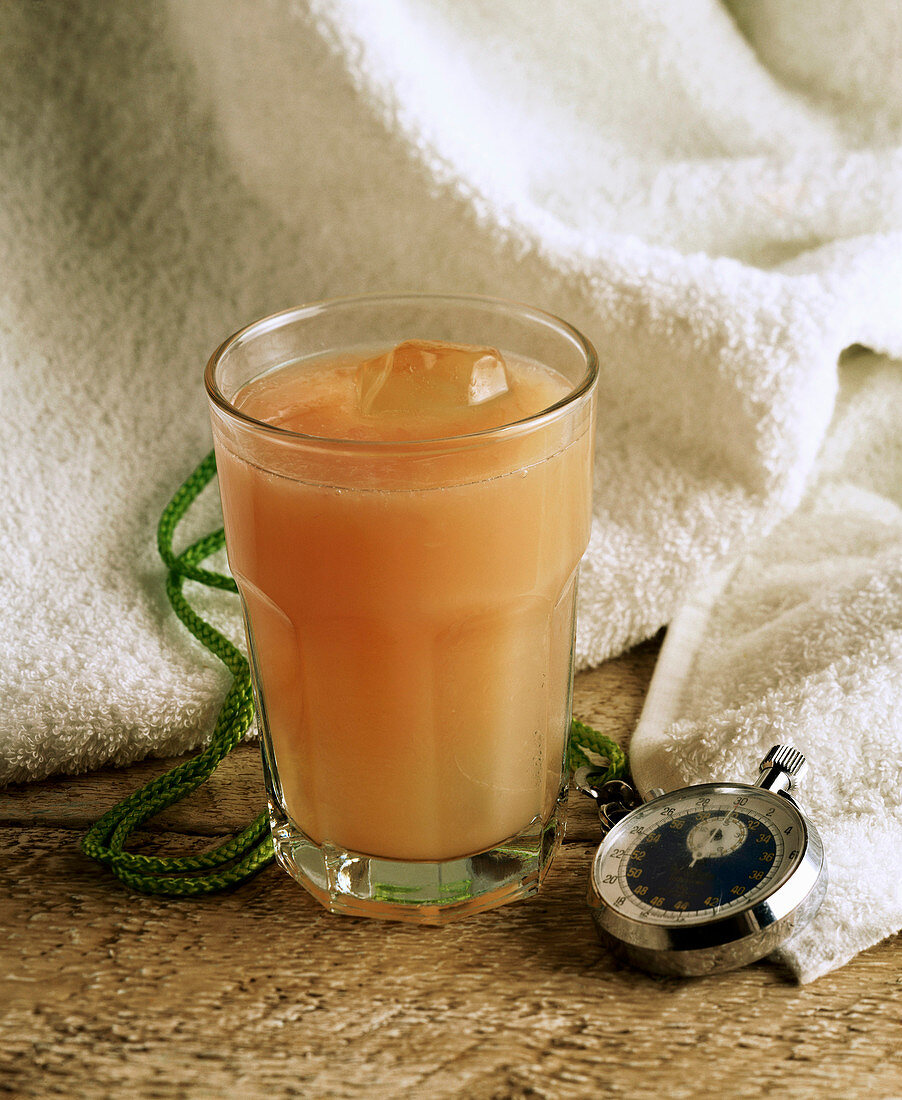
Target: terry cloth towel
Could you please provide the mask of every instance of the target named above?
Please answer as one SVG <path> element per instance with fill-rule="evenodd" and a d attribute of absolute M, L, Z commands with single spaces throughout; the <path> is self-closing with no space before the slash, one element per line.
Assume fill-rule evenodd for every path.
<path fill-rule="evenodd" d="M 593 531 L 582 577 L 578 664 L 591 665 L 658 631 L 698 583 L 748 553 L 725 596 L 709 596 L 702 643 L 666 687 L 678 699 L 665 724 L 640 740 L 682 780 L 753 767 L 758 751 L 786 732 L 812 757 L 811 808 L 833 817 L 828 842 L 836 883 L 844 850 L 871 848 L 897 880 L 899 663 L 900 451 L 882 416 L 899 398 L 902 354 L 902 12 L 892 0 L 852 6 L 843 0 L 541 0 L 183 0 L 137 5 L 105 0 L 0 5 L 3 96 L 0 102 L 0 366 L 4 520 L 0 532 L 0 782 L 188 749 L 207 735 L 225 686 L 223 675 L 169 614 L 152 532 L 166 499 L 210 445 L 201 371 L 209 351 L 240 324 L 289 305 L 342 293 L 415 289 L 483 293 L 535 302 L 574 321 L 598 346 L 602 363 Z M 798 972 L 806 978 L 900 925 L 898 897 L 870 883 L 864 864 L 833 892 L 816 947 L 799 945 Z M 237 634 L 235 609 L 224 599 L 211 610 Z M 841 352 L 854 344 L 870 349 L 838 368 Z M 216 522 L 213 492 L 195 523 Z M 835 413 L 841 378 L 847 414 Z"/>
<path fill-rule="evenodd" d="M 631 742 L 631 769 L 639 789 L 728 779 L 755 781 L 757 764 L 774 742 L 801 746 L 811 764 L 794 796 L 817 824 L 827 851 L 830 882 L 827 897 L 816 919 L 783 949 L 784 960 L 805 981 L 837 966 L 902 926 L 902 816 L 899 793 L 902 759 L 902 517 L 900 510 L 902 422 L 899 364 L 859 351 L 844 358 L 837 409 L 802 505 L 736 565 L 708 577 L 680 607 L 670 625 L 643 713 Z"/>

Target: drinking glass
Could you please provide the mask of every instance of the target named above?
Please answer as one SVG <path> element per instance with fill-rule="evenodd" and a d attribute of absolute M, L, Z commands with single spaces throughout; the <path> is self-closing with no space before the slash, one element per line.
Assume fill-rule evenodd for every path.
<path fill-rule="evenodd" d="M 588 542 L 597 365 L 593 346 L 571 325 L 536 308 L 486 298 L 403 295 L 348 298 L 301 306 L 258 321 L 228 338 L 210 359 L 206 374 L 229 560 L 242 600 L 276 856 L 284 868 L 330 911 L 438 924 L 536 892 L 563 834 L 578 565 Z M 507 357 L 542 364 L 565 378 L 564 397 L 532 416 L 468 435 L 397 441 L 319 438 L 253 419 L 234 402 L 241 390 L 273 371 L 292 364 L 302 393 L 304 373 L 333 358 L 367 354 L 413 339 L 493 347 Z"/>

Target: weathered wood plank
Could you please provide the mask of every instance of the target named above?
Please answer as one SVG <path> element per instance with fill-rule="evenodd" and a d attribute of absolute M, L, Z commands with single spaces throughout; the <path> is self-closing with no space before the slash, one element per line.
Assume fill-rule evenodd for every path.
<path fill-rule="evenodd" d="M 694 982 L 654 979 L 620 967 L 598 945 L 584 902 L 586 877 L 598 830 L 590 803 L 572 796 L 568 840 L 540 896 L 439 930 L 331 917 L 275 866 L 234 892 L 198 900 L 150 899 L 130 892 L 77 851 L 80 834 L 102 811 L 173 762 L 154 762 L 0 792 L 0 994 L 0 1090 L 16 1096 L 165 1097 L 418 1097 L 469 1100 L 538 1097 L 756 1097 L 770 1092 L 788 1098 L 841 1095 L 851 1100 L 902 1096 L 902 939 L 891 940 L 809 987 L 799 988 L 769 964 Z M 241 828 L 262 806 L 262 786 L 257 748 L 244 745 L 229 758 L 206 787 L 156 820 L 134 845 L 149 851 L 202 849 L 211 836 Z M 624 744 L 638 716 L 658 647 L 651 643 L 576 678 L 575 713 Z"/>
<path fill-rule="evenodd" d="M 626 745 L 639 716 L 663 638 L 663 632 L 659 636 L 640 645 L 615 659 L 605 662 L 596 668 L 579 673 L 575 678 L 573 701 L 574 715 L 622 745 Z"/>
<path fill-rule="evenodd" d="M 108 768 L 84 775 L 55 777 L 38 783 L 12 785 L 0 791 L 0 826 L 37 825 L 86 829 L 116 803 L 190 756 L 149 760 L 121 769 Z M 244 744 L 237 747 L 220 765 L 207 782 L 187 799 L 172 806 L 148 823 L 148 828 L 212 836 L 240 830 L 266 807 L 259 748 L 254 744 Z"/>
<path fill-rule="evenodd" d="M 77 853 L 77 833 L 63 829 L 0 829 L 0 909 L 5 930 L 0 983 L 0 1088 L 19 1096 L 290 1096 L 467 1098 L 624 1096 L 628 1097 L 785 1096 L 892 1097 L 902 1086 L 900 1011 L 902 942 L 889 941 L 812 986 L 799 988 L 769 965 L 690 982 L 654 979 L 617 966 L 597 943 L 583 900 L 591 845 L 573 841 L 562 853 L 541 896 L 439 930 L 329 916 L 275 867 L 235 892 L 199 900 L 152 899 L 130 893 Z M 203 846 L 202 837 L 183 835 L 178 844 Z M 156 850 L 162 838 L 146 833 L 142 843 Z"/>

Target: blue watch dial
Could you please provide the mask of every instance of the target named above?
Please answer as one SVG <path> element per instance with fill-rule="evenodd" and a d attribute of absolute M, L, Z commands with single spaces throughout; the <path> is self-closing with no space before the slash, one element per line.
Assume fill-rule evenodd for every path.
<path fill-rule="evenodd" d="M 652 906 L 679 912 L 715 908 L 744 895 L 760 883 L 771 869 L 777 852 L 776 838 L 770 828 L 749 815 L 732 811 L 702 811 L 682 816 L 673 816 L 647 833 L 633 849 L 626 864 L 626 882 L 634 896 Z"/>
<path fill-rule="evenodd" d="M 656 923 L 700 923 L 744 908 L 772 891 L 795 867 L 805 846 L 806 829 L 798 810 L 785 798 L 760 788 L 707 785 L 672 792 L 634 810 L 611 830 L 597 854 L 593 870 L 595 889 L 605 902 L 624 916 Z"/>

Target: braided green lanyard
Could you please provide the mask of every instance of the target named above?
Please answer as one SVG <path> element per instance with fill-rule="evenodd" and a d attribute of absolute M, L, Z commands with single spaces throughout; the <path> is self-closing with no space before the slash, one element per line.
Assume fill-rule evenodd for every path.
<path fill-rule="evenodd" d="M 228 667 L 234 680 L 219 713 L 209 744 L 202 752 L 146 785 L 109 810 L 84 836 L 81 847 L 88 856 L 108 866 L 126 885 L 145 893 L 188 897 L 215 892 L 243 883 L 275 858 L 266 812 L 238 835 L 210 851 L 197 856 L 151 857 L 125 851 L 126 841 L 138 826 L 191 793 L 207 780 L 225 756 L 244 738 L 253 721 L 254 710 L 249 663 L 240 651 L 196 612 L 183 593 L 186 579 L 231 592 L 238 592 L 233 578 L 202 568 L 201 563 L 224 546 L 224 533 L 221 528 L 199 539 L 176 556 L 172 541 L 179 522 L 217 471 L 212 451 L 185 481 L 164 510 L 158 528 L 158 549 L 168 571 L 165 591 L 176 615 L 192 634 Z M 604 758 L 609 766 L 601 782 L 620 777 L 626 769 L 625 753 L 614 741 L 576 720 L 572 722 L 569 761 L 572 768 Z"/>

